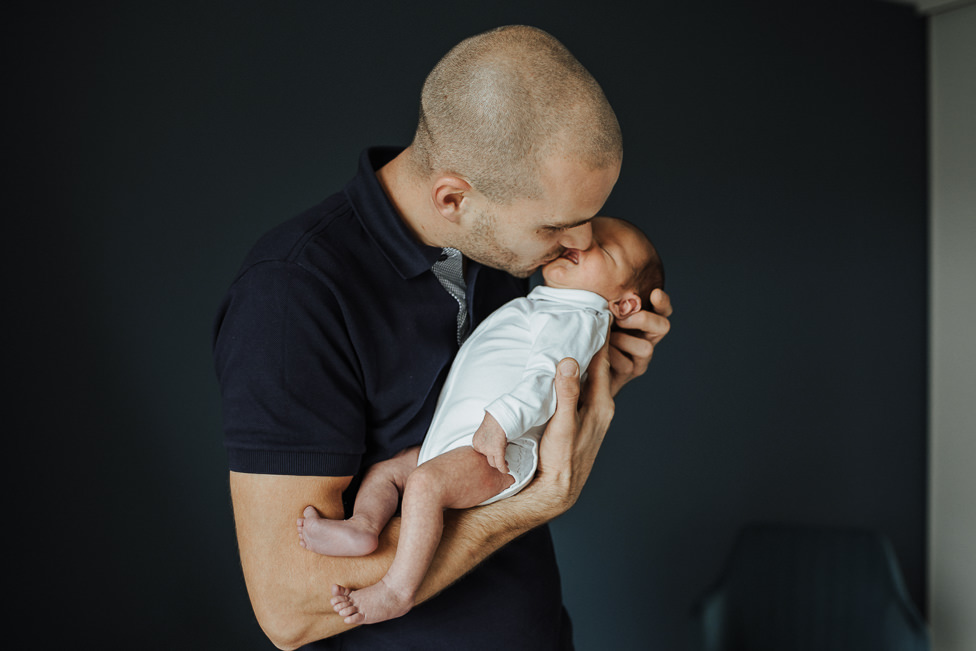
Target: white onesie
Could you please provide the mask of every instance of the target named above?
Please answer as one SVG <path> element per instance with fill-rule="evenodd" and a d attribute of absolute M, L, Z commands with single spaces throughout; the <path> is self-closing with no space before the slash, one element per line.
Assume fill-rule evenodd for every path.
<path fill-rule="evenodd" d="M 431 424 L 420 451 L 418 464 L 458 447 L 469 446 L 487 410 L 504 429 L 509 443 L 506 449 L 506 460 L 516 483 L 482 504 L 487 504 L 518 493 L 533 478 L 538 464 L 538 443 L 556 407 L 555 368 L 560 359 L 571 357 L 578 361 L 582 375 L 593 356 L 605 343 L 611 318 L 607 301 L 597 293 L 575 289 L 560 289 L 538 286 L 525 297 L 512 300 L 495 311 L 474 330 L 459 350 L 441 392 Z"/>

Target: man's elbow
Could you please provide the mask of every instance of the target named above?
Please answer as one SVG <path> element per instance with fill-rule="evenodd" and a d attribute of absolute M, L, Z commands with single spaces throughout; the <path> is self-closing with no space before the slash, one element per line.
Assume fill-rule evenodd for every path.
<path fill-rule="evenodd" d="M 299 648 L 303 643 L 305 632 L 297 617 L 281 612 L 274 612 L 258 608 L 255 604 L 255 613 L 259 625 L 264 633 L 276 648 L 288 651 Z"/>
<path fill-rule="evenodd" d="M 275 608 L 260 608 L 255 603 L 255 614 L 262 630 L 275 647 L 284 651 L 291 651 L 316 640 L 331 636 L 339 631 L 322 630 L 320 621 L 320 627 L 313 627 L 316 619 L 295 609 Z"/>
<path fill-rule="evenodd" d="M 294 629 L 280 629 L 262 626 L 262 628 L 270 641 L 275 647 L 284 651 L 292 651 L 301 647 L 306 643 L 305 638 L 302 632 Z"/>

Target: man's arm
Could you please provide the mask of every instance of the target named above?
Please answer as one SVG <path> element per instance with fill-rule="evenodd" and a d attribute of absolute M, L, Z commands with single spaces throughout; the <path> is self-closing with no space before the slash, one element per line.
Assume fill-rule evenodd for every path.
<path fill-rule="evenodd" d="M 352 478 L 265 475 L 230 472 L 230 486 L 241 562 L 250 598 L 258 623 L 269 638 L 279 648 L 295 648 L 311 638 L 305 638 L 311 620 L 318 619 L 332 628 L 318 637 L 324 637 L 339 632 L 342 621 L 330 622 L 331 611 L 327 597 L 316 598 L 323 588 L 323 583 L 343 569 L 339 560 L 310 553 L 300 547 L 295 537 L 294 521 L 308 503 L 315 506 L 324 517 L 343 518 L 341 494 Z M 329 583 L 324 583 L 324 590 L 328 590 Z"/>
<path fill-rule="evenodd" d="M 350 629 L 333 610 L 330 601 L 333 583 L 358 588 L 377 582 L 393 561 L 399 529 L 399 519 L 395 518 L 382 533 L 378 549 L 369 556 L 357 558 L 326 557 L 301 549 L 295 534 L 295 520 L 309 503 L 327 518 L 343 518 L 341 495 L 351 478 L 305 477 L 231 473 L 230 484 L 244 575 L 258 623 L 278 648 L 289 649 Z M 606 346 L 591 363 L 590 378 L 584 398 L 580 400 L 578 364 L 571 360 L 561 362 L 559 370 L 571 369 L 569 375 L 557 373 L 557 409 L 543 438 L 538 478 L 517 496 L 484 507 L 447 513 L 441 544 L 418 594 L 418 603 L 436 595 L 506 543 L 564 512 L 576 501 L 612 417 L 613 403 L 609 391 L 610 374 Z"/>

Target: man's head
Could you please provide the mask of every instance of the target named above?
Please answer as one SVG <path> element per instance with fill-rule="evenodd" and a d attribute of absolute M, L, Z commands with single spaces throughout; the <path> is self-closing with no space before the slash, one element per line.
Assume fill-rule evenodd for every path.
<path fill-rule="evenodd" d="M 541 273 L 548 287 L 590 290 L 606 298 L 610 309 L 616 318 L 621 319 L 642 309 L 651 310 L 649 296 L 654 289 L 663 288 L 664 272 L 660 257 L 650 240 L 635 226 L 623 220 L 609 217 L 598 217 L 592 221 L 593 243 L 587 250 L 568 250 L 559 258 L 544 266 Z"/>
<path fill-rule="evenodd" d="M 450 235 L 453 245 L 473 259 L 523 277 L 567 248 L 587 248 L 590 235 L 587 223 L 601 208 L 618 177 L 622 153 L 621 134 L 615 115 L 596 81 L 562 44 L 546 32 L 527 26 L 507 26 L 477 35 L 458 44 L 435 66 L 424 84 L 417 131 L 408 156 L 415 175 L 431 182 L 431 197 L 437 210 L 455 226 Z"/>

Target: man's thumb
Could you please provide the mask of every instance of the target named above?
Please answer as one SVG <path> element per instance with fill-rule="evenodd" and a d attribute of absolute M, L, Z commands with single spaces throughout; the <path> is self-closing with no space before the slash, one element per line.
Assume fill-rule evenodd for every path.
<path fill-rule="evenodd" d="M 579 364 L 572 358 L 565 358 L 558 363 L 556 371 L 555 386 L 557 399 L 556 416 L 561 412 L 572 415 L 575 419 L 576 408 L 580 392 Z"/>

